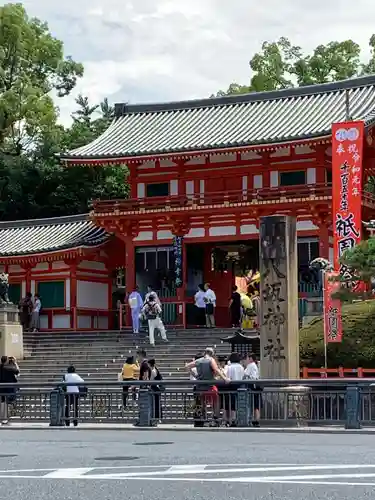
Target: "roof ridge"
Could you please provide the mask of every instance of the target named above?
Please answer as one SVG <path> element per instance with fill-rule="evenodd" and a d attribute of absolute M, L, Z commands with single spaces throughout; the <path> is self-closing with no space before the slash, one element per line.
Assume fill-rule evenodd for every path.
<path fill-rule="evenodd" d="M 70 223 L 83 222 L 89 220 L 89 213 L 85 214 L 82 214 L 66 216 L 56 217 L 51 218 L 31 219 L 11 221 L 0 221 L 0 230 L 2 229 L 17 228 L 21 227 L 44 226 L 60 224 L 66 224 Z"/>
<path fill-rule="evenodd" d="M 370 75 L 333 82 L 295 87 L 278 90 L 258 92 L 253 92 L 242 94 L 237 94 L 219 97 L 209 98 L 202 98 L 177 101 L 137 104 L 115 103 L 115 117 L 119 118 L 127 114 L 165 112 L 178 110 L 230 105 L 251 102 L 267 101 L 292 98 L 353 89 L 362 87 L 375 85 L 375 75 Z"/>

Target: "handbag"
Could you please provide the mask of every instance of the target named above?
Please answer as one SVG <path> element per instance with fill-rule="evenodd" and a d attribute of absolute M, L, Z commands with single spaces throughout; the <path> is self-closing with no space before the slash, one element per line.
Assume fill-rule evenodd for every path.
<path fill-rule="evenodd" d="M 205 311 L 207 315 L 213 315 L 214 313 L 214 305 L 211 303 L 207 303 L 205 307 Z"/>

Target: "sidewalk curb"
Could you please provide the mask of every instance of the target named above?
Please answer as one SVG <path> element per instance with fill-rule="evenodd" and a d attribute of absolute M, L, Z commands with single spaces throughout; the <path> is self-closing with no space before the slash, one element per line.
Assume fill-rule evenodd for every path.
<path fill-rule="evenodd" d="M 119 431 L 126 432 L 128 431 L 135 432 L 139 431 L 144 432 L 191 432 L 228 433 L 271 433 L 278 434 L 282 433 L 293 434 L 319 434 L 342 435 L 375 435 L 375 430 L 365 429 L 352 430 L 340 429 L 295 428 L 208 428 L 203 428 L 159 427 L 135 427 L 131 426 L 127 427 L 112 426 L 114 427 L 95 425 L 76 428 L 72 427 L 68 429 L 64 427 L 41 427 L 29 425 L 19 426 L 0 426 L 0 432 L 5 430 L 14 431 L 61 431 L 69 432 L 90 431 Z"/>

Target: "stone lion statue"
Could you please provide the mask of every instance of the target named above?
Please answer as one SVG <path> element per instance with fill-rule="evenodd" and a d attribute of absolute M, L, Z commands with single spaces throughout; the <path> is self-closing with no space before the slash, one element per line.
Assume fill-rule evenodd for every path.
<path fill-rule="evenodd" d="M 9 299 L 9 294 L 8 296 L 9 288 L 9 284 L 8 279 L 9 275 L 3 272 L 4 273 L 0 273 L 0 304 L 7 304 L 11 303 Z"/>

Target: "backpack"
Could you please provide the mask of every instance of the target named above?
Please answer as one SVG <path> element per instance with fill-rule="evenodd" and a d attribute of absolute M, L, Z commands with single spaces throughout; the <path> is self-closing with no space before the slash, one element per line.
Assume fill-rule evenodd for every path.
<path fill-rule="evenodd" d="M 156 310 L 156 304 L 152 304 L 152 306 L 149 302 L 148 305 L 149 306 L 146 313 L 146 319 L 148 320 L 152 320 L 157 318 L 158 316 L 158 314 Z"/>

